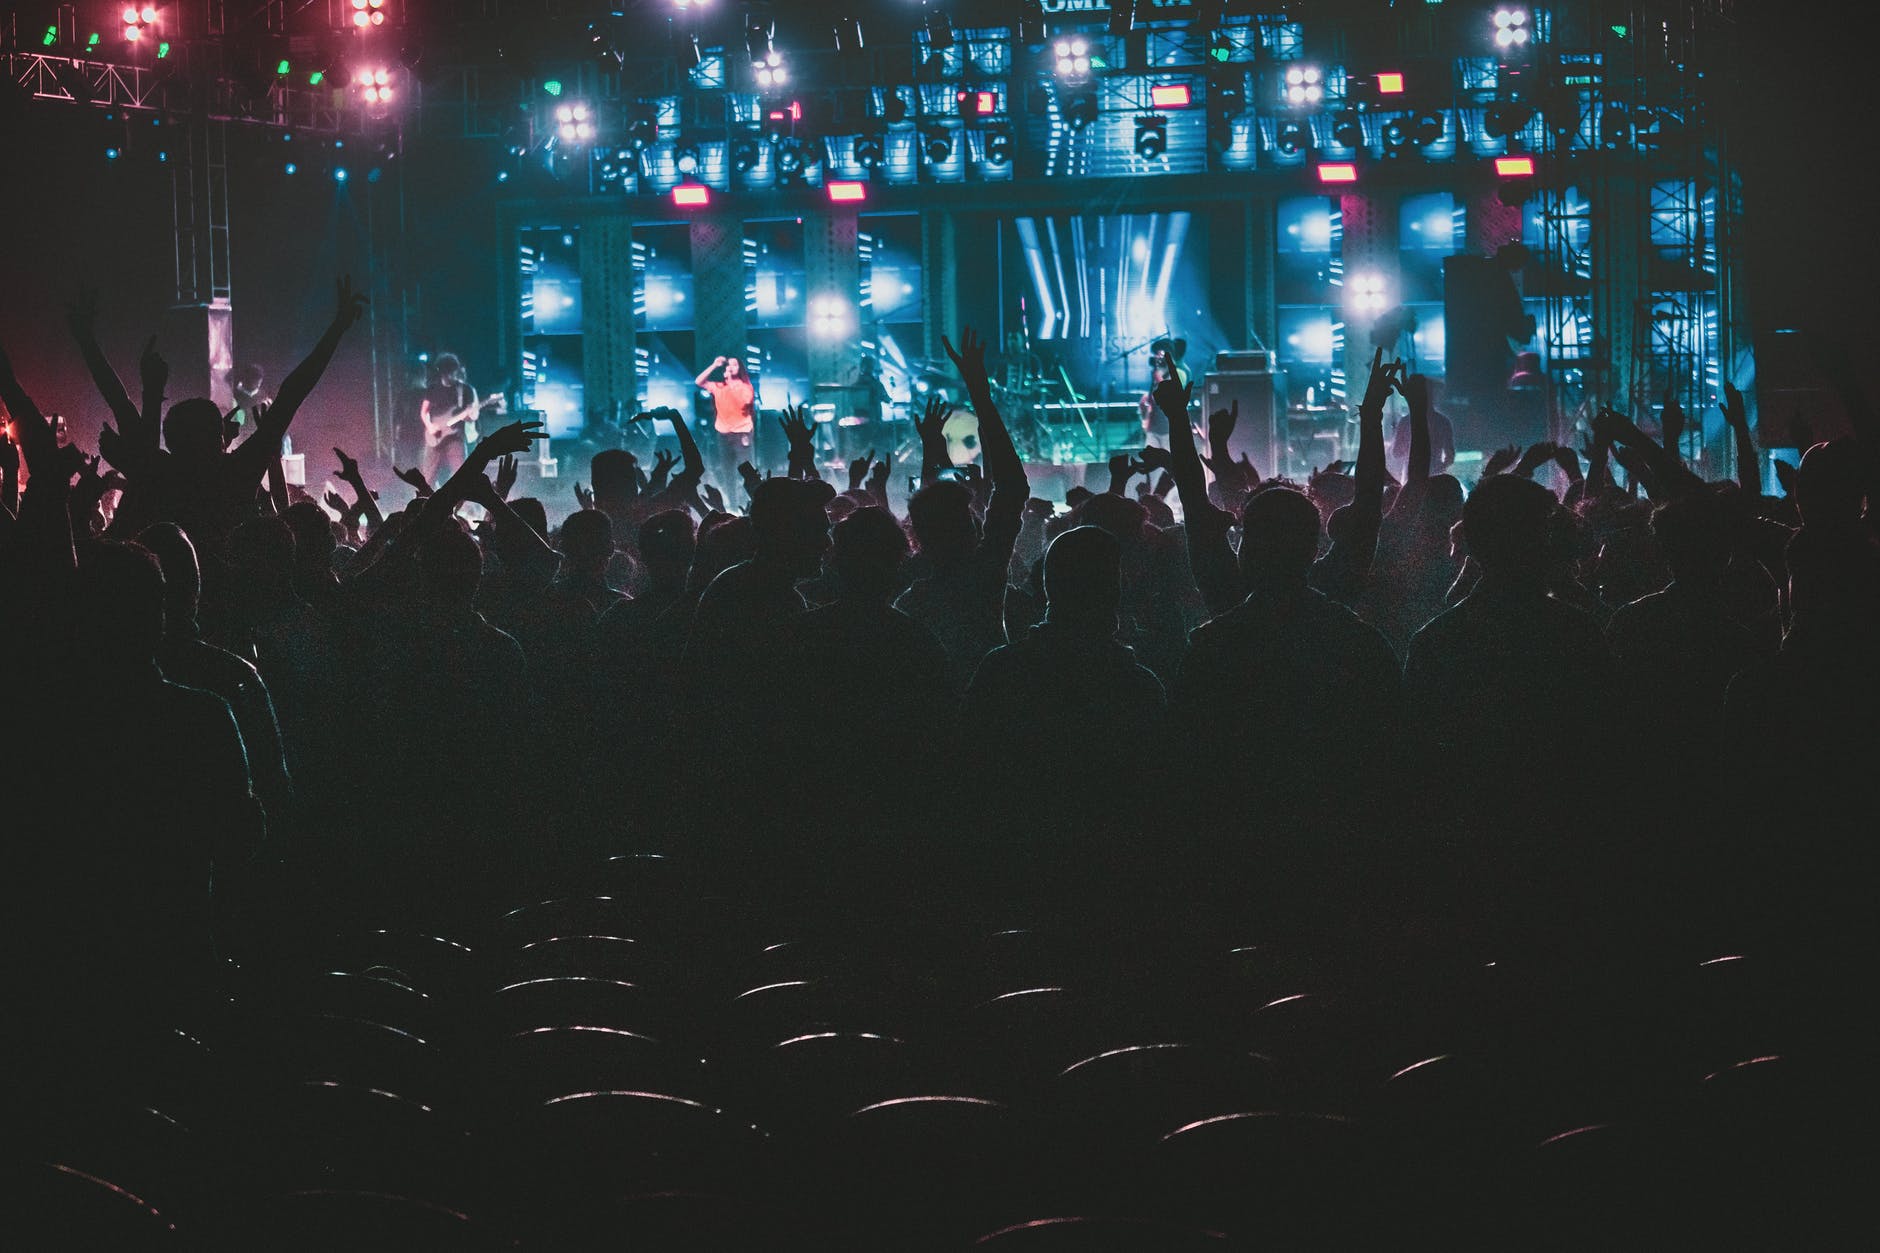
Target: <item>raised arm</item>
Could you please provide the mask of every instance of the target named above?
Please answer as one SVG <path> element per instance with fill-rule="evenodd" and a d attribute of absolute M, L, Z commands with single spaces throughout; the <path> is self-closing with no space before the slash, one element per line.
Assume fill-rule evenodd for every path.
<path fill-rule="evenodd" d="M 935 482 L 939 474 L 950 467 L 943 430 L 945 423 L 953 408 L 950 402 L 936 394 L 929 398 L 922 414 L 914 419 L 922 450 L 921 481 L 922 487 Z"/>
<path fill-rule="evenodd" d="M 1219 614 L 1239 602 L 1246 595 L 1228 538 L 1234 520 L 1232 515 L 1215 507 L 1207 500 L 1206 479 L 1189 416 L 1191 386 L 1180 382 L 1172 376 L 1158 382 L 1152 395 L 1169 422 L 1169 466 L 1183 510 L 1185 537 L 1196 584 L 1210 613 Z M 1237 420 L 1237 408 L 1213 415 L 1210 425 Z"/>
<path fill-rule="evenodd" d="M 961 375 L 979 422 L 981 445 L 993 493 L 989 511 L 1009 512 L 1012 522 L 1017 523 L 1029 493 L 1028 477 L 1006 424 L 993 398 L 985 363 L 985 344 L 971 327 L 962 328 L 962 340 L 958 349 L 943 335 L 941 343 Z"/>
<path fill-rule="evenodd" d="M 365 483 L 358 462 L 336 446 L 333 450 L 340 464 L 334 475 L 352 489 L 355 497 L 354 508 L 374 533 L 382 525 L 384 518 L 376 498 Z"/>
<path fill-rule="evenodd" d="M 77 568 L 69 512 L 70 479 L 76 470 L 77 448 L 60 449 L 51 425 L 18 381 L 4 347 L 0 345 L 0 397 L 10 414 L 20 458 L 31 478 L 21 502 L 10 555 L 20 558 L 15 568 L 36 578 L 59 579 Z M 9 587 L 23 606 L 46 594 L 48 587 Z"/>
<path fill-rule="evenodd" d="M 717 356 L 712 363 L 699 373 L 695 380 L 695 385 L 701 388 L 707 387 L 708 381 L 715 372 L 723 368 L 727 363 L 727 358 L 723 356 Z"/>
<path fill-rule="evenodd" d="M 139 429 L 143 442 L 142 451 L 147 455 L 154 455 L 160 447 L 162 410 L 170 371 L 167 361 L 157 349 L 157 339 L 152 335 L 147 341 L 141 354 L 139 363 L 142 394 L 142 412 Z"/>
<path fill-rule="evenodd" d="M 1736 457 L 1736 474 L 1738 483 L 1742 490 L 1752 496 L 1761 496 L 1762 490 L 1760 458 L 1749 425 L 1744 397 L 1733 384 L 1726 380 L 1723 385 L 1724 393 L 1723 413 L 1733 435 Z"/>
<path fill-rule="evenodd" d="M 257 410 L 254 433 L 230 454 L 237 459 L 242 479 L 247 482 L 250 472 L 257 483 L 280 452 L 281 442 L 297 411 L 324 373 L 346 332 L 362 315 L 368 302 L 365 294 L 354 290 L 350 277 L 342 277 L 337 284 L 337 307 L 333 320 L 308 356 L 284 379 L 274 402 L 264 413 Z"/>
<path fill-rule="evenodd" d="M 104 355 L 96 337 L 97 295 L 95 289 L 83 289 L 66 311 L 67 323 L 96 387 L 110 410 L 121 432 L 127 437 L 144 440 L 143 417 L 132 403 L 122 383 Z"/>

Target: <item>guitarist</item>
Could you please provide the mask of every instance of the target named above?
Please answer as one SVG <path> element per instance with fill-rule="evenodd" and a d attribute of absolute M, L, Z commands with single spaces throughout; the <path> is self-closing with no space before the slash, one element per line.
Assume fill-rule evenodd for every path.
<path fill-rule="evenodd" d="M 474 422 L 479 410 L 477 391 L 466 382 L 461 361 L 454 353 L 439 353 L 431 362 L 432 382 L 420 395 L 420 467 L 426 479 L 434 484 L 441 482 L 440 473 L 447 475 L 463 464 L 468 443 L 466 425 Z"/>

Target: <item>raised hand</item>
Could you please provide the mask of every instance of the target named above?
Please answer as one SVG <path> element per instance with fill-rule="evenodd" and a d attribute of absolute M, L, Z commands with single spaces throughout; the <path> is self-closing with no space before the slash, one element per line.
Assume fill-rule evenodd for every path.
<path fill-rule="evenodd" d="M 498 462 L 494 486 L 499 499 L 506 500 L 513 490 L 518 478 L 519 464 L 514 455 L 504 455 Z"/>
<path fill-rule="evenodd" d="M 572 484 L 573 490 L 576 496 L 578 507 L 584 511 L 594 509 L 594 496 L 591 490 L 578 481 Z"/>
<path fill-rule="evenodd" d="M 1522 451 L 1519 445 L 1509 445 L 1496 450 L 1489 456 L 1482 469 L 1480 478 L 1485 479 L 1505 472 L 1519 460 Z"/>
<path fill-rule="evenodd" d="M 1520 458 L 1511 472 L 1518 477 L 1529 477 L 1535 469 L 1553 459 L 1556 451 L 1555 445 L 1547 441 L 1540 441 L 1530 446 Z"/>
<path fill-rule="evenodd" d="M 338 480 L 357 486 L 361 477 L 358 462 L 336 445 L 333 451 L 339 463 L 338 469 L 333 473 Z"/>
<path fill-rule="evenodd" d="M 700 485 L 700 495 L 711 511 L 720 513 L 728 512 L 726 501 L 721 491 L 714 485 L 707 482 Z"/>
<path fill-rule="evenodd" d="M 848 490 L 854 492 L 862 490 L 867 480 L 874 463 L 875 453 L 872 449 L 860 458 L 852 459 L 848 466 L 849 485 Z"/>
<path fill-rule="evenodd" d="M 1675 393 L 1675 380 L 1668 384 L 1664 403 L 1661 413 L 1661 428 L 1664 448 L 1675 454 L 1679 453 L 1681 437 L 1686 425 L 1686 416 Z"/>
<path fill-rule="evenodd" d="M 677 460 L 675 455 L 661 448 L 656 453 L 654 466 L 644 490 L 657 491 L 664 487 Z"/>
<path fill-rule="evenodd" d="M 1110 457 L 1108 464 L 1110 476 L 1108 491 L 1113 494 L 1123 495 L 1128 481 L 1139 469 L 1128 453 L 1119 453 Z"/>
<path fill-rule="evenodd" d="M 362 316 L 369 302 L 365 292 L 355 290 L 351 276 L 339 277 L 336 284 L 337 306 L 333 324 L 343 329 L 351 326 Z"/>
<path fill-rule="evenodd" d="M 521 420 L 501 427 L 481 440 L 475 448 L 485 465 L 505 455 L 511 455 L 527 451 L 535 440 L 547 438 L 542 420 Z"/>
<path fill-rule="evenodd" d="M 867 482 L 867 489 L 885 502 L 890 468 L 889 459 L 882 459 L 874 462 L 870 469 Z"/>
<path fill-rule="evenodd" d="M 401 469 L 394 466 L 393 471 L 395 477 L 413 487 L 420 497 L 426 497 L 432 494 L 433 489 L 431 485 L 418 468 Z"/>
<path fill-rule="evenodd" d="M 736 468 L 741 482 L 748 494 L 753 494 L 763 481 L 761 476 L 751 461 L 747 460 L 739 463 Z"/>
<path fill-rule="evenodd" d="M 1168 471 L 1172 469 L 1173 459 L 1170 450 L 1151 445 L 1147 445 L 1138 454 L 1138 465 L 1145 474 L 1157 471 Z"/>
<path fill-rule="evenodd" d="M 1553 459 L 1570 480 L 1577 480 L 1582 478 L 1579 455 L 1573 448 L 1565 445 L 1554 445 Z"/>
<path fill-rule="evenodd" d="M 1172 421 L 1178 419 L 1187 422 L 1192 393 L 1192 383 L 1185 384 L 1172 376 L 1158 382 L 1152 393 L 1158 407 Z"/>
<path fill-rule="evenodd" d="M 915 418 L 916 432 L 924 444 L 943 439 L 942 433 L 945 422 L 954 409 L 952 403 L 944 398 L 937 395 L 928 399 L 923 413 Z"/>
<path fill-rule="evenodd" d="M 1796 474 L 1796 466 L 1786 461 L 1773 458 L 1771 462 L 1777 479 L 1785 496 L 1793 496 Z"/>
<path fill-rule="evenodd" d="M 351 511 L 351 507 L 337 491 L 329 489 L 324 494 L 324 503 L 343 519 L 347 517 Z"/>
<path fill-rule="evenodd" d="M 807 449 L 813 445 L 812 429 L 808 414 L 808 406 L 801 404 L 787 406 L 779 421 L 788 441 L 792 456 L 796 455 L 800 448 Z"/>
<path fill-rule="evenodd" d="M 1392 390 L 1402 390 L 1404 385 L 1400 375 L 1400 367 L 1395 363 L 1385 363 L 1381 346 L 1375 349 L 1365 393 L 1360 407 L 1362 411 L 1381 415 L 1383 405 Z"/>
<path fill-rule="evenodd" d="M 169 380 L 170 369 L 167 361 L 157 349 L 157 337 L 153 335 L 146 342 L 140 355 L 140 377 L 146 391 L 161 391 Z"/>
<path fill-rule="evenodd" d="M 1228 408 L 1216 410 L 1209 416 L 1207 434 L 1210 444 L 1224 448 L 1238 425 L 1238 401 L 1236 397 Z"/>
<path fill-rule="evenodd" d="M 969 392 L 975 392 L 987 383 L 985 360 L 986 345 L 971 326 L 961 328 L 961 341 L 958 349 L 943 335 L 942 340 L 943 348 L 968 386 Z"/>
<path fill-rule="evenodd" d="M 1746 404 L 1740 391 L 1726 379 L 1723 384 L 1724 398 L 1722 408 L 1727 423 L 1734 430 L 1747 430 L 1748 424 Z"/>

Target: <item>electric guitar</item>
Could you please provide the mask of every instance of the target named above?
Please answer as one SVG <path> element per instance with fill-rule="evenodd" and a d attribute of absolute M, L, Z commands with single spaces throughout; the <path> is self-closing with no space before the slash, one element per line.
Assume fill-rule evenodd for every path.
<path fill-rule="evenodd" d="M 479 402 L 437 418 L 432 417 L 428 398 L 421 403 L 420 419 L 424 427 L 424 441 L 426 449 L 434 450 L 440 447 L 450 435 L 453 429 L 461 425 L 466 443 L 473 443 L 479 438 L 475 420 L 482 412 L 492 409 L 502 412 L 506 402 L 506 393 L 499 389 Z"/>

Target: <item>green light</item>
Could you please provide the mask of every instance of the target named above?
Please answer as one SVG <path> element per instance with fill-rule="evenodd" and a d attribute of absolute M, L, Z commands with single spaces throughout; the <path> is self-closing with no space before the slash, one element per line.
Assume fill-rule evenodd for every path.
<path fill-rule="evenodd" d="M 47 27 L 42 40 L 42 46 L 52 47 L 57 41 L 57 29 L 56 24 Z"/>
<path fill-rule="evenodd" d="M 171 48 L 171 44 L 167 41 L 159 41 L 157 55 L 159 59 L 167 58 Z"/>
<path fill-rule="evenodd" d="M 1226 62 L 1229 58 L 1231 49 L 1225 46 L 1219 46 L 1209 49 L 1209 55 L 1212 59 L 1218 62 Z"/>
<path fill-rule="evenodd" d="M 276 75 L 285 76 L 291 72 L 291 67 L 290 62 L 284 58 L 278 61 L 276 69 Z"/>
<path fill-rule="evenodd" d="M 542 87 L 545 92 L 552 96 L 560 96 L 562 89 L 562 84 L 559 80 L 552 79 L 543 81 Z"/>
<path fill-rule="evenodd" d="M 310 86 L 319 86 L 323 81 L 325 76 L 323 71 L 315 70 L 309 74 L 308 81 Z"/>
<path fill-rule="evenodd" d="M 1621 24 L 1613 24 L 1610 29 L 1620 38 L 1623 39 L 1627 37 L 1629 29 L 1627 25 Z"/>
<path fill-rule="evenodd" d="M 89 34 L 87 42 L 87 47 L 96 47 L 100 42 L 101 37 L 99 33 L 94 32 Z"/>

